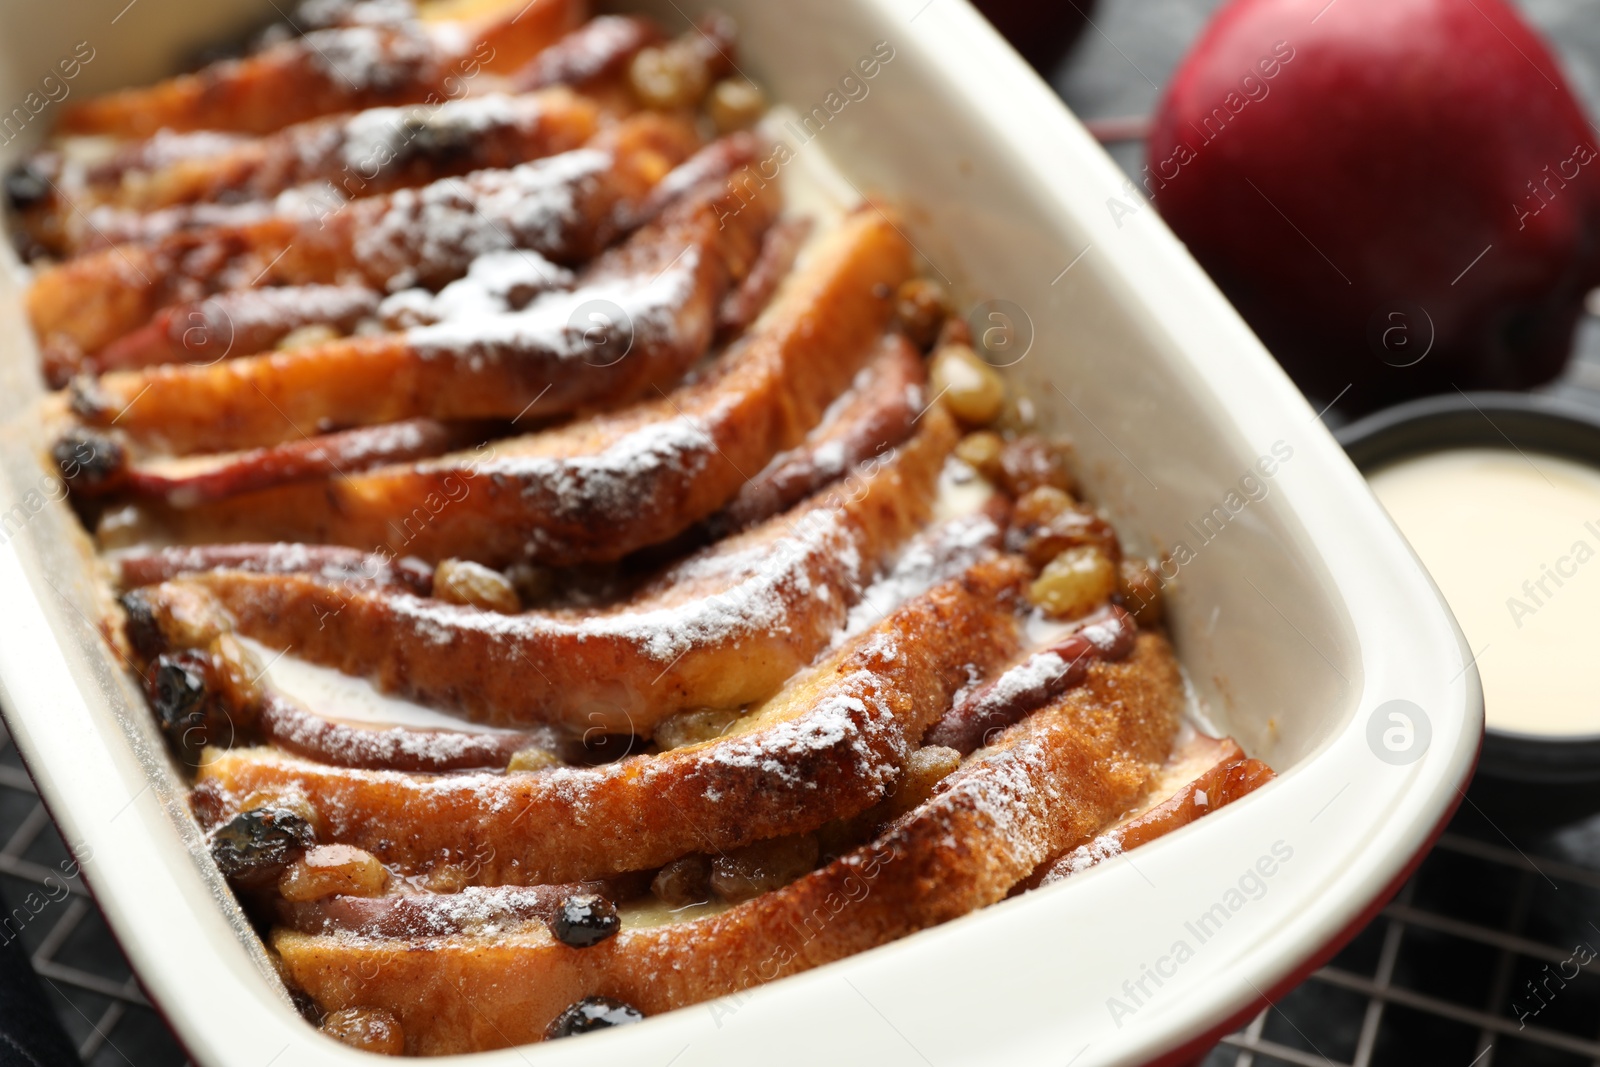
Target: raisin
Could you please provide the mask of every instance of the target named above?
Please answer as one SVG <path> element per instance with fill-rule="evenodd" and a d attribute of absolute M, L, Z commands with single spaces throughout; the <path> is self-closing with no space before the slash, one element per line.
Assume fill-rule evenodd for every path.
<path fill-rule="evenodd" d="M 1072 475 L 1073 449 L 1065 442 L 1047 440 L 1034 434 L 1016 438 L 1007 444 L 1001 455 L 1001 486 L 1014 497 L 1020 497 L 1032 490 L 1044 486 L 1054 487 L 1070 494 L 1075 491 L 1075 480 Z"/>
<path fill-rule="evenodd" d="M 404 1051 L 404 1035 L 399 1020 L 390 1012 L 385 1009 L 356 1007 L 329 1012 L 319 1025 L 322 1032 L 354 1048 L 383 1055 L 401 1055 Z"/>
<path fill-rule="evenodd" d="M 709 882 L 711 871 L 711 862 L 707 856 L 692 854 L 670 862 L 662 867 L 651 881 L 651 891 L 656 897 L 671 908 L 680 908 L 708 902 L 711 898 Z"/>
<path fill-rule="evenodd" d="M 49 181 L 45 174 L 31 163 L 25 162 L 16 166 L 7 173 L 4 180 L 6 198 L 12 210 L 22 212 L 40 205 L 48 199 L 51 191 Z"/>
<path fill-rule="evenodd" d="M 125 632 L 129 642 L 136 654 L 144 660 L 154 660 L 168 645 L 162 632 L 153 606 L 143 590 L 133 590 L 120 596 L 120 603 L 126 615 Z"/>
<path fill-rule="evenodd" d="M 433 581 L 433 597 L 447 602 L 505 614 L 516 614 L 522 610 L 520 598 L 511 581 L 499 572 L 472 561 L 446 558 L 437 564 Z"/>
<path fill-rule="evenodd" d="M 948 295 L 938 283 L 922 278 L 913 278 L 901 284 L 895 293 L 895 317 L 902 331 L 919 350 L 927 351 L 937 342 L 942 327 L 950 312 Z"/>
<path fill-rule="evenodd" d="M 208 712 L 210 702 L 207 663 L 193 652 L 173 656 L 161 655 L 153 665 L 147 680 L 150 702 L 163 731 L 179 759 L 188 766 L 197 766 L 199 754 L 210 738 L 211 733 Z"/>
<path fill-rule="evenodd" d="M 563 1011 L 552 1023 L 546 1033 L 547 1039 L 556 1039 L 608 1028 L 636 1023 L 644 1019 L 643 1013 L 623 1002 L 609 997 L 589 996 L 575 1003 Z"/>
<path fill-rule="evenodd" d="M 309 821 L 302 815 L 285 807 L 261 807 L 242 812 L 212 832 L 211 851 L 213 858 L 226 877 L 248 888 L 276 882 L 283 870 L 307 848 L 315 844 L 315 833 Z"/>
<path fill-rule="evenodd" d="M 713 862 L 709 886 L 725 902 L 736 904 L 786 886 L 815 868 L 819 855 L 818 841 L 813 835 L 805 834 L 765 840 L 721 854 Z"/>
<path fill-rule="evenodd" d="M 592 893 L 577 893 L 569 896 L 562 901 L 549 925 L 552 933 L 563 944 L 576 948 L 586 948 L 612 937 L 620 927 L 620 919 L 614 904 L 602 896 Z"/>
<path fill-rule="evenodd" d="M 52 457 L 65 482 L 70 486 L 91 489 L 108 488 L 123 472 L 126 465 L 126 452 L 120 443 L 108 435 L 80 428 L 66 433 L 52 445 Z"/>
<path fill-rule="evenodd" d="M 301 1017 L 315 1026 L 320 1026 L 324 1016 L 320 1007 L 310 995 L 300 990 L 291 988 L 288 991 L 294 1007 Z"/>

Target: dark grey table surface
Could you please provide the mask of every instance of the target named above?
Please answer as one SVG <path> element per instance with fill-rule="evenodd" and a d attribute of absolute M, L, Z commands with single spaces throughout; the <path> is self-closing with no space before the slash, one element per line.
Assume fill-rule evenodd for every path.
<path fill-rule="evenodd" d="M 1206 1060 L 1206 1067 L 1417 1065 L 1531 1067 L 1600 1066 L 1600 979 L 1588 968 L 1534 1017 L 1525 988 L 1571 955 L 1576 941 L 1600 946 L 1600 819 L 1545 809 L 1531 822 L 1503 813 L 1503 798 L 1477 785 L 1440 845 L 1393 905 L 1323 971 L 1259 1017 Z M 146 1002 L 103 920 L 76 879 L 60 874 L 67 855 L 4 732 L 0 729 L 0 892 L 13 908 L 30 900 L 18 937 L 34 961 L 58 1016 L 88 1064 L 163 1067 L 184 1063 L 182 1051 Z M 1049 80 L 1083 119 L 1138 117 L 1150 113 L 1166 78 L 1220 0 L 1100 0 L 1088 28 Z M 1525 12 L 1552 37 L 1576 88 L 1600 115 L 1600 6 L 1590 0 L 1520 0 Z M 1553 389 L 1600 406 L 1600 319 L 1583 325 L 1574 366 Z M 1131 173 L 1140 165 L 1142 146 L 1132 141 L 1109 145 L 1112 156 Z"/>

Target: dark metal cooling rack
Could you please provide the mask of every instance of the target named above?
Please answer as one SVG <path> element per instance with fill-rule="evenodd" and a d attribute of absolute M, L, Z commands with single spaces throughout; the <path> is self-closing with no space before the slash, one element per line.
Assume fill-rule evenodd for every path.
<path fill-rule="evenodd" d="M 1203 1067 L 1382 1067 L 1419 1064 L 1466 1067 L 1595 1067 L 1600 1057 L 1600 881 L 1600 818 L 1577 823 L 1557 832 L 1501 834 L 1489 817 L 1467 805 L 1420 869 L 1389 906 L 1329 964 L 1209 1055 Z"/>
<path fill-rule="evenodd" d="M 186 1062 L 182 1050 L 144 996 L 106 924 L 76 873 L 67 849 L 51 821 L 5 729 L 0 727 L 0 890 L 6 908 L 0 916 L 0 939 L 20 938 L 60 1022 L 88 1067 L 175 1067 Z"/>

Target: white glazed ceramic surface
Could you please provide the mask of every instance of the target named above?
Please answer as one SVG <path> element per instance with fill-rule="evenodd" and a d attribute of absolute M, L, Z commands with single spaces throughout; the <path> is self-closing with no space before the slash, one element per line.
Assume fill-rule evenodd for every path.
<path fill-rule="evenodd" d="M 1165 227 L 1055 97 L 962 0 L 817 0 L 803 5 L 721 0 L 743 29 L 743 68 L 798 112 L 828 111 L 824 130 L 797 152 L 824 152 L 857 189 L 903 205 L 910 238 L 967 305 L 997 297 L 1024 309 L 1036 333 L 1030 352 L 1008 372 L 1054 428 L 1076 438 L 1090 488 L 1135 547 L 1174 553 L 1170 626 L 1205 712 L 1282 774 L 1269 788 L 1193 826 L 1066 882 L 812 973 L 585 1039 L 473 1056 L 485 1064 L 1024 1064 L 1141 1064 L 1207 1031 L 1293 973 L 1366 909 L 1425 843 L 1468 776 L 1483 724 L 1478 678 L 1438 593 L 1310 408 Z M 45 470 L 26 414 L 40 393 L 13 262 L 0 287 L 0 696 L 13 734 L 147 991 L 200 1065 L 354 1064 L 361 1055 L 317 1034 L 293 1012 L 204 850 L 147 711 L 89 620 L 98 618 L 83 539 Z M 0 8 L 0 108 L 19 104 L 75 42 L 89 40 L 96 55 L 70 86 L 73 94 L 155 78 L 196 45 L 257 18 L 250 4 L 190 5 L 177 0 L 41 5 L 12 0 Z M 881 40 L 895 51 L 866 92 L 838 83 Z M 1385 704 L 1409 700 L 1428 720 L 1403 763 L 1404 734 Z M 664 0 L 655 13 L 676 24 L 705 4 Z M 1277 451 L 1270 479 L 1255 467 Z"/>

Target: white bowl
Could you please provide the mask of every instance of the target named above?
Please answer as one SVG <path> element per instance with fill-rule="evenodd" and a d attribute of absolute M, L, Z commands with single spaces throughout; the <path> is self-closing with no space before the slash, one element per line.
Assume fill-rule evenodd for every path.
<path fill-rule="evenodd" d="M 743 68 L 798 111 L 830 110 L 822 132 L 797 152 L 826 154 L 855 187 L 905 205 L 910 237 L 966 302 L 1001 297 L 1024 309 L 1036 333 L 1031 352 L 1009 372 L 1051 425 L 1077 439 L 1089 484 L 1135 547 L 1173 552 L 1170 626 L 1204 712 L 1282 774 L 1269 788 L 1188 828 L 1076 878 L 885 947 L 748 993 L 576 1041 L 475 1055 L 476 1063 L 812 1064 L 1175 1063 L 1305 974 L 1394 890 L 1456 805 L 1482 736 L 1482 694 L 1465 645 L 1431 582 L 1311 409 L 1177 241 L 1050 91 L 963 0 L 818 0 L 804 5 L 721 0 L 743 27 Z M 291 1010 L 260 945 L 204 851 L 171 763 L 127 674 L 98 635 L 95 586 L 77 525 L 44 467 L 27 414 L 40 392 L 14 268 L 0 282 L 0 684 L 8 726 L 146 990 L 198 1064 L 354 1064 L 363 1055 L 319 1035 Z M 77 94 L 156 77 L 187 49 L 254 18 L 252 4 L 195 7 L 176 0 L 6 7 L 0 10 L 0 102 L 22 101 L 57 58 L 87 39 L 96 55 L 69 88 Z M 838 83 L 881 40 L 895 53 L 855 100 Z M 705 4 L 665 0 L 657 13 L 675 24 Z M 1403 723 L 1389 718 L 1397 699 L 1415 706 L 1409 756 Z M 1271 477 L 1256 472 L 1259 458 L 1277 456 Z"/>

